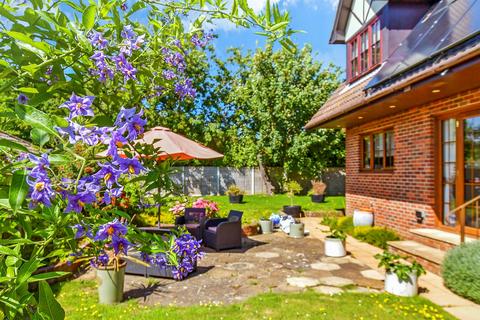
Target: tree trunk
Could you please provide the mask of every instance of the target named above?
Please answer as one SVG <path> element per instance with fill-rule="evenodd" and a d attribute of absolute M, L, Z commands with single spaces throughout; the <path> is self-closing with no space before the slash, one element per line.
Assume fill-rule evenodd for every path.
<path fill-rule="evenodd" d="M 266 172 L 266 170 L 265 166 L 264 166 L 260 156 L 257 157 L 258 161 L 259 169 L 262 180 L 263 181 L 268 195 L 272 195 L 274 187 L 273 186 L 271 183 L 269 178 Z"/>

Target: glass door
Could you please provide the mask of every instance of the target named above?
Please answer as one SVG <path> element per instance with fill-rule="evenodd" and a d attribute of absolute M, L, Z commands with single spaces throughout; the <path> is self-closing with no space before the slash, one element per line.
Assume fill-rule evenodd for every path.
<path fill-rule="evenodd" d="M 457 219 L 455 214 L 449 214 L 453 209 L 466 202 L 480 195 L 480 115 L 474 117 L 456 118 L 447 119 L 442 121 L 441 139 L 442 175 L 442 219 L 444 225 L 453 227 L 457 226 Z M 480 228 L 480 207 L 475 203 L 466 208 L 466 226 L 472 228 Z"/>

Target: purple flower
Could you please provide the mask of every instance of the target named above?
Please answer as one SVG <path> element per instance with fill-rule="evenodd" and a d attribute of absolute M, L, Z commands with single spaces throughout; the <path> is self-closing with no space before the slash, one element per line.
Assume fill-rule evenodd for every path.
<path fill-rule="evenodd" d="M 118 157 L 118 148 L 128 143 L 129 142 L 125 139 L 120 131 L 114 131 L 111 135 L 110 139 L 106 140 L 108 143 L 107 156 L 109 156 L 115 159 Z"/>
<path fill-rule="evenodd" d="M 108 254 L 104 253 L 102 254 L 100 254 L 97 259 L 100 264 L 103 265 L 108 265 L 110 259 L 109 258 Z"/>
<path fill-rule="evenodd" d="M 175 89 L 174 87 L 176 94 L 181 98 L 179 99 L 184 99 L 188 97 L 193 98 L 196 96 L 196 91 L 193 87 L 193 84 L 191 79 L 186 79 L 183 83 L 181 82 L 175 84 Z"/>
<path fill-rule="evenodd" d="M 106 48 L 108 45 L 108 40 L 107 40 L 104 38 L 102 33 L 94 31 L 89 37 L 89 39 L 92 45 L 97 48 L 102 49 Z"/>
<path fill-rule="evenodd" d="M 80 192 L 76 194 L 67 194 L 68 202 L 67 206 L 65 210 L 65 213 L 72 212 L 81 213 L 85 205 L 88 204 L 94 203 L 96 201 L 96 197 L 94 193 L 90 192 L 86 191 L 88 192 Z"/>
<path fill-rule="evenodd" d="M 111 204 L 113 199 L 116 198 L 121 197 L 123 192 L 123 187 L 118 187 L 120 188 L 116 188 L 106 189 L 104 195 L 103 200 L 106 205 Z"/>
<path fill-rule="evenodd" d="M 136 74 L 137 70 L 126 60 L 125 55 L 121 53 L 113 58 L 114 61 L 118 70 L 124 75 L 125 81 L 129 79 L 136 79 Z"/>
<path fill-rule="evenodd" d="M 60 106 L 62 108 L 68 108 L 70 112 L 68 119 L 72 119 L 78 116 L 92 116 L 94 115 L 93 111 L 91 107 L 94 97 L 92 96 L 87 96 L 83 97 L 77 96 L 73 92 L 70 100 Z"/>
<path fill-rule="evenodd" d="M 157 97 L 162 95 L 165 89 L 163 86 L 155 86 L 154 89 L 155 90 L 155 94 L 153 95 L 157 96 Z"/>
<path fill-rule="evenodd" d="M 184 57 L 181 53 L 177 52 L 173 52 L 167 48 L 163 48 L 162 51 L 164 55 L 165 64 L 166 63 L 178 69 L 176 70 L 183 73 L 186 67 Z"/>
<path fill-rule="evenodd" d="M 77 239 L 81 238 L 85 236 L 89 238 L 93 238 L 90 227 L 83 224 L 75 224 L 72 228 L 76 229 L 76 233 L 74 238 Z"/>
<path fill-rule="evenodd" d="M 130 141 L 136 140 L 138 136 L 144 132 L 144 126 L 146 125 L 146 121 L 140 117 L 143 115 L 143 111 L 141 111 L 137 114 L 135 114 L 135 108 L 127 109 L 122 108 L 116 119 L 115 124 L 119 129 L 118 129 L 122 134 L 127 133 L 126 139 Z"/>
<path fill-rule="evenodd" d="M 51 75 L 53 70 L 53 68 L 54 67 L 50 66 L 46 68 L 48 69 L 45 71 L 45 75 Z"/>
<path fill-rule="evenodd" d="M 137 50 L 141 48 L 145 41 L 145 36 L 144 34 L 139 36 L 132 42 L 132 48 L 133 50 Z"/>
<path fill-rule="evenodd" d="M 32 154 L 29 154 L 28 157 L 31 162 L 35 164 L 35 166 L 31 171 L 31 173 L 35 173 L 38 172 L 42 173 L 46 175 L 46 169 L 48 169 L 50 165 L 48 158 L 48 154 L 44 153 L 39 157 L 38 157 Z"/>
<path fill-rule="evenodd" d="M 52 206 L 51 205 L 51 199 L 55 198 L 55 193 L 51 186 L 51 182 L 46 173 L 36 172 L 32 171 L 27 179 L 27 183 L 30 187 L 29 191 L 31 200 L 30 207 L 34 207 L 41 203 L 48 207 Z"/>
<path fill-rule="evenodd" d="M 29 100 L 29 99 L 25 94 L 21 93 L 20 93 L 17 98 L 18 103 L 21 104 L 27 104 Z"/>
<path fill-rule="evenodd" d="M 139 174 L 140 172 L 145 170 L 145 169 L 139 161 L 135 158 L 119 158 L 115 161 L 118 163 L 120 170 L 121 170 L 126 173 L 133 174 Z"/>
<path fill-rule="evenodd" d="M 213 34 L 211 33 L 202 33 L 200 37 L 198 34 L 194 34 L 191 38 L 191 41 L 194 45 L 198 47 L 203 48 L 207 45 L 210 40 L 213 39 Z"/>
<path fill-rule="evenodd" d="M 176 74 L 171 70 L 164 70 L 162 73 L 164 78 L 167 80 L 171 80 L 175 78 L 176 78 Z"/>
<path fill-rule="evenodd" d="M 136 33 L 134 31 L 132 26 L 130 25 L 126 25 L 121 32 L 121 37 L 125 39 L 132 40 L 136 37 Z"/>
<path fill-rule="evenodd" d="M 77 185 L 77 190 L 79 190 L 82 192 L 89 192 L 93 194 L 97 193 L 101 190 L 101 186 L 99 180 L 94 177 L 89 175 L 90 176 L 85 176 L 80 178 Z"/>
<path fill-rule="evenodd" d="M 120 7 L 122 11 L 126 11 L 128 8 L 127 4 L 125 3 L 127 2 L 123 2 Z"/>
<path fill-rule="evenodd" d="M 113 235 L 112 238 L 112 243 L 115 255 L 117 255 L 121 252 L 126 255 L 127 255 L 129 246 L 133 245 L 126 239 L 122 237 L 118 237 L 117 235 Z"/>
<path fill-rule="evenodd" d="M 95 63 L 98 67 L 98 64 L 101 64 L 105 62 L 105 59 L 106 57 L 103 51 L 95 51 L 95 52 L 90 58 L 95 61 Z"/>
<path fill-rule="evenodd" d="M 114 220 L 103 225 L 101 225 L 94 239 L 96 241 L 101 241 L 105 240 L 110 237 L 117 236 L 125 235 L 128 231 L 127 227 L 116 219 L 114 219 Z"/>
<path fill-rule="evenodd" d="M 94 174 L 94 177 L 100 180 L 103 180 L 105 184 L 106 184 L 108 188 L 112 188 L 113 184 L 118 184 L 118 179 L 122 173 L 121 171 L 114 167 L 111 163 L 107 163 L 103 164 L 100 163 L 98 164 L 101 168 L 98 172 Z"/>

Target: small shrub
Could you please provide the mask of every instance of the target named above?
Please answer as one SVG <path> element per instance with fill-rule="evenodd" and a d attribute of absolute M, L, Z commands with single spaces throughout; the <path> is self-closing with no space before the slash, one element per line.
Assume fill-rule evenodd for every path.
<path fill-rule="evenodd" d="M 443 262 L 442 269 L 442 275 L 445 285 L 451 290 L 459 295 L 478 303 L 480 303 L 480 279 L 479 275 L 480 257 L 480 241 L 461 245 L 448 251 Z"/>
<path fill-rule="evenodd" d="M 348 234 L 352 234 L 353 232 L 354 227 L 353 224 L 353 217 L 351 216 L 346 216 L 342 217 L 339 217 L 337 223 L 337 229 L 341 230 Z"/>
<path fill-rule="evenodd" d="M 244 193 L 239 187 L 233 184 L 229 186 L 226 192 L 226 194 L 230 196 L 230 195 L 234 196 L 243 195 Z"/>
<path fill-rule="evenodd" d="M 415 260 L 410 263 L 405 261 L 408 261 L 408 257 L 399 255 L 385 250 L 382 254 L 377 254 L 373 257 L 379 261 L 378 267 L 384 267 L 387 273 L 395 273 L 401 281 L 406 281 L 410 279 L 410 274 L 413 273 L 419 277 L 426 272 L 422 265 L 421 265 Z"/>
<path fill-rule="evenodd" d="M 380 227 L 374 226 L 376 227 L 364 226 L 359 226 L 354 228 L 353 233 L 353 237 L 359 240 L 370 244 L 383 249 L 387 249 L 387 241 L 395 241 L 400 239 L 398 235 L 392 230 L 386 228 Z"/>
<path fill-rule="evenodd" d="M 336 227 L 338 222 L 338 217 L 333 216 L 329 215 L 326 216 L 322 218 L 324 219 L 321 220 L 321 224 L 329 227 L 332 228 Z"/>

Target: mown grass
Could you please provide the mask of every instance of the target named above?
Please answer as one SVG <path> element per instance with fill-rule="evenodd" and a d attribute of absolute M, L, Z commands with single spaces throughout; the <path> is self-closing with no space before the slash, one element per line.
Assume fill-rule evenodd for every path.
<path fill-rule="evenodd" d="M 283 194 L 275 195 L 245 195 L 243 204 L 230 204 L 227 196 L 208 196 L 202 197 L 218 202 L 220 210 L 219 216 L 227 216 L 230 210 L 239 210 L 244 212 L 242 223 L 246 224 L 257 221 L 262 217 L 269 217 L 272 212 L 280 212 L 284 205 L 290 205 L 290 198 Z M 344 196 L 336 196 L 326 197 L 325 203 L 312 203 L 309 196 L 294 196 L 293 201 L 294 205 L 298 205 L 302 206 L 302 210 L 307 211 L 321 213 L 331 213 L 338 209 L 343 209 L 345 206 L 345 200 Z M 162 210 L 162 223 L 172 223 L 174 220 L 172 215 L 168 211 L 169 208 L 165 207 Z M 157 221 L 153 214 L 150 218 L 144 219 L 153 225 Z"/>
<path fill-rule="evenodd" d="M 302 293 L 278 294 L 268 293 L 251 298 L 242 303 L 230 305 L 202 305 L 187 307 L 153 305 L 149 306 L 141 305 L 135 300 L 131 300 L 112 306 L 98 304 L 95 281 L 82 281 L 76 280 L 65 283 L 58 290 L 57 298 L 66 311 L 66 319 L 74 320 L 97 319 L 133 319 L 137 320 L 164 319 L 196 319 L 200 320 L 215 319 L 231 319 L 240 320 L 263 319 L 333 319 L 337 320 L 364 319 L 404 320 L 419 319 L 456 319 L 444 311 L 438 306 L 421 297 L 409 298 L 402 298 L 384 294 L 343 293 L 339 295 L 324 295 L 309 291 Z"/>

